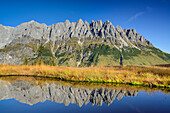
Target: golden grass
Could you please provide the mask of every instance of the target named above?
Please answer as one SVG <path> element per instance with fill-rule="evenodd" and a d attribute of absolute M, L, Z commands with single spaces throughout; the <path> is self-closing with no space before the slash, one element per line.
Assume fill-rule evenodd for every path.
<path fill-rule="evenodd" d="M 100 82 L 119 83 L 124 84 L 139 85 L 146 86 L 159 87 L 170 88 L 170 68 L 161 67 L 149 66 L 124 66 L 104 67 L 94 67 L 78 68 L 70 67 L 50 66 L 42 65 L 28 66 L 22 65 L 18 66 L 14 65 L 0 65 L 0 75 L 3 76 L 10 75 L 16 76 L 14 75 L 23 76 L 35 76 L 46 77 L 55 78 L 63 80 L 73 81 L 90 82 Z"/>

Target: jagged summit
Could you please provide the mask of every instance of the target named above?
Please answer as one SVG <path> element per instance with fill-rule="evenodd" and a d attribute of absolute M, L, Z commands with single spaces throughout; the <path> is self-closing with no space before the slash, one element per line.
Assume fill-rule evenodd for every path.
<path fill-rule="evenodd" d="M 17 26 L 19 26 L 23 24 L 29 24 L 36 23 L 41 24 L 37 22 L 34 20 L 30 20 L 32 21 L 25 22 Z"/>
<path fill-rule="evenodd" d="M 110 24 L 110 21 L 108 20 L 106 20 L 106 24 Z"/>
<path fill-rule="evenodd" d="M 82 23 L 83 24 L 84 23 L 82 19 L 80 19 L 76 22 L 78 23 Z"/>
<path fill-rule="evenodd" d="M 10 28 L 12 27 L 7 27 L 0 25 L 0 49 L 1 47 L 0 56 L 0 63 L 17 64 L 23 64 L 25 58 L 38 58 L 39 56 L 38 50 L 40 45 L 43 44 L 44 47 L 49 46 L 46 48 L 48 51 L 44 57 L 48 57 L 50 61 L 51 57 L 55 58 L 56 64 L 60 64 L 67 63 L 69 67 L 71 63 L 72 66 L 79 66 L 99 65 L 97 62 L 103 57 L 102 55 L 106 56 L 106 53 L 114 58 L 118 59 L 122 56 L 131 55 L 138 55 L 135 53 L 145 53 L 150 50 L 148 48 L 154 48 L 151 42 L 150 42 L 143 36 L 137 33 L 135 29 L 123 29 L 119 26 L 114 27 L 110 21 L 103 22 L 100 20 L 94 21 L 93 19 L 90 24 L 86 21 L 84 22 L 81 18 L 76 22 L 71 22 L 67 19 L 64 23 L 62 22 L 48 26 L 45 24 L 41 24 L 33 20 L 29 22 L 21 24 L 16 27 Z M 169 62 L 169 57 L 164 59 L 161 58 L 168 57 L 162 54 L 156 58 L 160 62 L 166 63 L 167 59 Z M 150 60 L 146 63 L 140 59 L 137 64 L 147 65 L 156 64 L 158 63 L 153 63 L 149 62 Z M 61 61 L 62 57 L 67 57 L 66 52 L 73 56 L 75 56 L 72 60 L 68 59 L 62 60 Z M 108 46 L 105 51 L 101 54 L 99 50 L 103 49 L 105 44 Z M 116 60 L 109 65 L 119 65 L 118 60 Z M 134 62 L 129 61 L 125 64 L 131 64 Z M 134 59 L 133 56 L 126 58 L 129 59 Z M 117 52 L 112 51 L 115 47 Z M 101 65 L 107 65 L 110 63 L 105 63 Z M 98 52 L 94 52 L 98 49 L 95 48 L 99 48 Z M 66 62 L 68 60 L 72 63 Z M 97 58 L 99 60 L 93 60 Z M 108 47 L 110 49 L 107 51 Z M 108 61 L 112 59 L 111 57 Z M 160 58 L 163 60 L 158 59 Z"/>
<path fill-rule="evenodd" d="M 32 20 L 27 23 L 32 23 L 37 21 Z"/>
<path fill-rule="evenodd" d="M 71 23 L 69 22 L 71 21 L 67 20 L 63 23 Z"/>

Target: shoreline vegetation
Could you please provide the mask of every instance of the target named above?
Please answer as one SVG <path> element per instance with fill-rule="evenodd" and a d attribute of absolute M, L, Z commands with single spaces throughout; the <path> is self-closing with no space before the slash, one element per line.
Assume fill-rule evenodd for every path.
<path fill-rule="evenodd" d="M 125 84 L 138 86 L 155 87 L 166 88 L 170 89 L 170 68 L 166 67 L 150 66 L 124 66 L 104 67 L 86 67 L 82 68 L 68 67 L 57 66 L 37 65 L 32 66 L 26 65 L 0 65 L 0 75 L 1 77 L 10 76 L 29 76 L 36 77 L 53 78 L 65 81 L 78 82 L 107 83 Z"/>
<path fill-rule="evenodd" d="M 140 86 L 131 85 L 123 84 L 107 83 L 103 83 L 87 82 L 75 82 L 67 81 L 57 80 L 53 78 L 36 77 L 19 76 L 3 76 L 5 77 L 0 77 L 0 80 L 5 81 L 7 81 L 11 83 L 17 81 L 26 81 L 30 83 L 32 83 L 38 86 L 38 85 L 42 86 L 46 84 L 47 83 L 51 83 L 60 84 L 66 87 L 69 86 L 76 88 L 80 88 L 84 89 L 82 88 L 95 89 L 105 88 L 112 89 L 123 90 L 132 91 L 136 90 L 137 91 L 146 91 L 150 93 L 153 92 L 157 91 L 161 91 L 165 94 L 169 93 L 170 91 L 168 88 L 164 88 L 154 87 L 153 88 Z"/>

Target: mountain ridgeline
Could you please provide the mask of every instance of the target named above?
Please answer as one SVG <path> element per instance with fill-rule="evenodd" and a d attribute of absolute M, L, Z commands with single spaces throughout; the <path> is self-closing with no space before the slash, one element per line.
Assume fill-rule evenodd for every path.
<path fill-rule="evenodd" d="M 81 19 L 76 22 L 71 23 L 68 19 L 63 23 L 59 23 L 48 26 L 45 24 L 41 24 L 37 22 L 33 21 L 21 24 L 16 27 L 11 27 L 0 25 L 0 64 L 19 65 L 25 64 L 26 65 L 34 65 L 38 63 L 43 63 L 49 65 L 69 66 L 74 67 L 100 66 L 128 65 L 152 65 L 165 64 L 170 63 L 170 55 L 154 47 L 151 42 L 150 42 L 141 35 L 137 33 L 135 29 L 123 29 L 119 26 L 114 27 L 108 20 L 104 23 L 100 20 L 89 23 L 87 21 L 83 22 Z"/>

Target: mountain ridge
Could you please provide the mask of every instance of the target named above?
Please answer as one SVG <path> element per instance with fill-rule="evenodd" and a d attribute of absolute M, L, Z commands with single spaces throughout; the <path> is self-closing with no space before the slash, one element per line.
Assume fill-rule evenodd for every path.
<path fill-rule="evenodd" d="M 153 63 L 149 60 L 145 63 L 137 58 L 139 63 L 133 65 L 150 65 L 156 64 L 169 63 L 170 59 L 169 54 L 164 53 L 160 50 L 155 48 L 150 41 L 149 41 L 143 36 L 137 33 L 135 29 L 123 29 L 119 26 L 114 27 L 110 21 L 102 22 L 101 20 L 93 21 L 89 24 L 87 21 L 83 22 L 80 18 L 77 22 L 71 22 L 67 19 L 64 23 L 62 22 L 58 23 L 47 26 L 47 25 L 43 23 L 41 24 L 33 20 L 19 25 L 15 27 L 12 27 L 0 25 L 0 63 L 20 65 L 25 62 L 32 65 L 42 61 L 46 64 L 51 64 L 52 62 L 56 65 L 64 64 L 66 66 L 81 66 L 102 65 L 106 66 L 111 65 L 120 65 L 120 58 L 126 59 L 124 63 L 126 65 L 131 65 L 133 64 L 132 59 L 136 62 L 135 60 L 137 55 L 141 55 L 138 57 L 146 57 L 148 53 L 150 57 L 152 56 L 157 61 Z M 113 60 L 112 64 L 104 63 L 111 60 Z M 157 55 L 158 51 L 161 55 Z M 147 59 L 149 58 L 141 58 L 143 59 Z M 107 48 L 109 50 L 106 52 Z M 127 62 L 126 60 L 131 60 Z M 100 61 L 105 60 L 107 61 Z"/>

